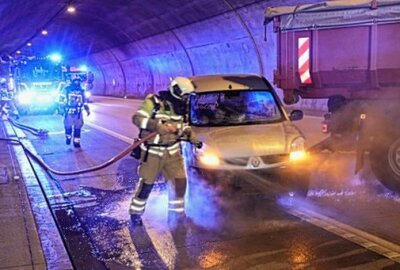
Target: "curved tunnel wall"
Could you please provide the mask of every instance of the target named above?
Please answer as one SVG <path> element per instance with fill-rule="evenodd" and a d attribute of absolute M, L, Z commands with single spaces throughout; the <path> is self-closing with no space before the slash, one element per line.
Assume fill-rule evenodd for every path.
<path fill-rule="evenodd" d="M 264 75 L 271 81 L 276 62 L 276 39 L 270 23 L 267 28 L 267 41 L 264 41 L 264 30 L 263 19 L 265 7 L 272 5 L 270 1 L 263 1 L 256 4 L 240 8 L 209 19 L 182 27 L 154 36 L 105 51 L 93 54 L 87 57 L 88 64 L 94 69 L 95 81 L 93 92 L 96 95 L 142 98 L 149 93 L 157 92 L 166 88 L 171 77 L 178 76 L 186 76 L 210 74 L 245 73 L 254 73 Z M 323 109 L 325 101 L 304 101 L 302 106 Z M 290 5 L 307 2 L 308 1 L 281 1 L 280 5 Z"/>

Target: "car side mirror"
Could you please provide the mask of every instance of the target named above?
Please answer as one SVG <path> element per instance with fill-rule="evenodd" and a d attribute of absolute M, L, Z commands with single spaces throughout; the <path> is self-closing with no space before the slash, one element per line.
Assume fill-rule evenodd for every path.
<path fill-rule="evenodd" d="M 303 112 L 300 110 L 293 110 L 290 114 L 289 119 L 292 121 L 297 121 L 303 119 Z"/>

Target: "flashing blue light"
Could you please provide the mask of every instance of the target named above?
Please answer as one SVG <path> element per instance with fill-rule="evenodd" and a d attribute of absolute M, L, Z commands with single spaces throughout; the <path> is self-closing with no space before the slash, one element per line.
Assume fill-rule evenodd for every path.
<path fill-rule="evenodd" d="M 51 61 L 56 62 L 60 62 L 62 60 L 62 56 L 60 54 L 56 53 L 52 54 L 49 56 L 49 57 Z"/>
<path fill-rule="evenodd" d="M 88 67 L 85 65 L 81 65 L 80 67 L 79 65 L 79 70 L 83 72 L 87 72 L 88 71 Z"/>

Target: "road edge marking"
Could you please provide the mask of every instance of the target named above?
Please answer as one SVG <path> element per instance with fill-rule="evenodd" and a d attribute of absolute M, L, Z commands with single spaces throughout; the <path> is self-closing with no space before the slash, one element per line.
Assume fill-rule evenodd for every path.
<path fill-rule="evenodd" d="M 286 204 L 283 205 L 288 213 L 316 226 L 336 235 L 358 245 L 387 258 L 400 264 L 400 245 L 394 243 L 356 228 L 333 219 L 305 208 Z M 250 174 L 259 182 L 256 185 L 249 181 L 254 187 L 259 188 L 263 191 L 270 191 L 273 184 L 266 183 L 266 180 L 259 176 L 254 174 Z M 295 202 L 296 198 L 293 198 L 293 203 Z"/>
<path fill-rule="evenodd" d="M 55 221 L 51 213 L 52 210 L 48 207 L 44 207 L 44 205 L 48 206 L 35 173 L 26 154 L 20 145 L 14 145 L 13 150 L 20 168 L 24 184 L 27 194 L 31 210 L 35 220 L 36 229 L 39 236 L 40 242 L 47 267 L 50 269 L 55 268 L 59 268 L 72 269 L 72 263 L 69 256 Z M 26 139 L 25 133 L 17 129 L 14 130 L 9 122 L 2 122 L 4 123 L 7 136 L 16 136 L 24 140 L 24 144 L 32 153 L 37 154 L 33 146 L 30 141 Z M 38 177 L 43 176 L 43 171 L 37 170 Z M 36 164 L 31 164 L 34 166 L 40 166 Z M 55 259 L 54 254 L 58 254 Z"/>

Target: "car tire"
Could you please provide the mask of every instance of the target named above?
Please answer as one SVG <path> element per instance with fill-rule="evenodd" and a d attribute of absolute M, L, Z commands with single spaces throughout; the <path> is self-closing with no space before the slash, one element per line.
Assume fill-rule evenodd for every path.
<path fill-rule="evenodd" d="M 290 194 L 292 194 L 298 197 L 307 197 L 308 192 L 310 183 L 311 174 L 310 172 L 306 170 L 302 170 L 301 172 L 290 172 L 284 175 L 284 179 L 283 183 L 288 190 Z"/>
<path fill-rule="evenodd" d="M 373 172 L 378 179 L 384 186 L 393 191 L 400 193 L 400 136 L 396 135 L 389 135 L 388 137 L 384 138 L 377 139 L 373 144 L 369 156 L 371 168 Z"/>

